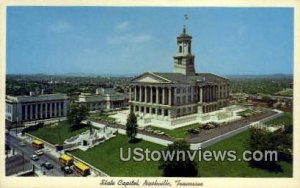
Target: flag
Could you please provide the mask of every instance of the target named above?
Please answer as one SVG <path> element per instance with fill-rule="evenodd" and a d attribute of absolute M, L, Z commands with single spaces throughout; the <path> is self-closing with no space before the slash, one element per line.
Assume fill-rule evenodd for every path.
<path fill-rule="evenodd" d="M 188 20 L 188 15 L 186 13 L 184 16 L 185 21 L 186 20 Z"/>

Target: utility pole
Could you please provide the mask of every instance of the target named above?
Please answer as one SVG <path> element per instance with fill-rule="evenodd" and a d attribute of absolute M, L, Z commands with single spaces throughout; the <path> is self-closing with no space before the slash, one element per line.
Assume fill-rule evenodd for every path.
<path fill-rule="evenodd" d="M 22 151 L 22 159 L 23 169 L 23 173 L 25 170 L 25 166 L 24 153 Z"/>

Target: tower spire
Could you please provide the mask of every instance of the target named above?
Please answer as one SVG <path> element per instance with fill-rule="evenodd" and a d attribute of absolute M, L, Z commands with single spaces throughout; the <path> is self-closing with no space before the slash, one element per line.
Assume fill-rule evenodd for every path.
<path fill-rule="evenodd" d="M 192 38 L 188 33 L 187 35 L 186 26 L 184 24 L 182 33 L 177 37 L 177 51 L 174 57 L 174 68 L 173 72 L 178 73 L 180 73 L 186 75 L 195 75 L 194 58 L 195 58 L 193 54 L 192 56 Z M 188 17 L 185 13 L 184 18 L 186 21 L 188 18 Z"/>

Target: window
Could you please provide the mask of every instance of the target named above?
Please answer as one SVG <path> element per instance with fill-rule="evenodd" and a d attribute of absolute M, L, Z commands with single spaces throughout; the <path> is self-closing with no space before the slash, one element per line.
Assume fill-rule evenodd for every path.
<path fill-rule="evenodd" d="M 176 91 L 177 94 L 180 94 L 180 88 L 177 88 Z"/>
<path fill-rule="evenodd" d="M 176 98 L 177 104 L 180 104 L 180 97 L 178 97 Z"/>
<path fill-rule="evenodd" d="M 182 46 L 180 44 L 179 49 L 179 53 L 182 53 Z"/>

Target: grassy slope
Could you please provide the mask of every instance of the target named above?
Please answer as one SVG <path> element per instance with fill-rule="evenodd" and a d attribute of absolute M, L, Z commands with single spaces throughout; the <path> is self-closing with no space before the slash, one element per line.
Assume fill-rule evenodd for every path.
<path fill-rule="evenodd" d="M 292 112 L 285 112 L 283 115 L 270 121 L 266 122 L 267 125 L 276 125 L 283 124 L 287 125 L 289 124 L 293 124 L 293 116 Z"/>
<path fill-rule="evenodd" d="M 132 149 L 137 147 L 145 149 L 147 148 L 150 150 L 163 150 L 164 148 L 163 146 L 144 141 L 141 141 L 137 143 L 131 144 L 128 143 L 128 138 L 123 135 L 118 135 L 118 136 L 98 146 L 91 149 L 86 152 L 80 151 L 82 150 L 77 150 L 71 153 L 86 161 L 90 163 L 112 176 L 161 176 L 161 172 L 158 168 L 159 163 L 154 161 L 149 162 L 145 161 L 137 162 L 133 161 L 133 160 L 126 162 L 120 160 L 120 148 L 123 148 L 124 157 L 127 157 L 127 149 L 130 148 Z"/>
<path fill-rule="evenodd" d="M 151 125 L 151 129 L 155 130 L 159 130 L 164 132 L 169 135 L 176 138 L 184 138 L 186 136 L 187 132 L 188 129 L 192 128 L 196 128 L 202 125 L 197 123 L 196 124 L 192 124 L 184 127 L 173 129 L 175 130 L 170 130 L 156 127 L 152 126 Z"/>
<path fill-rule="evenodd" d="M 66 139 L 79 134 L 84 131 L 88 130 L 88 127 L 84 127 L 78 130 L 72 131 L 71 132 L 70 127 L 71 125 L 67 122 L 69 121 L 61 121 L 58 127 L 44 127 L 39 129 L 35 131 L 28 132 L 28 133 L 40 138 L 53 144 L 62 144 L 64 141 Z"/>
<path fill-rule="evenodd" d="M 148 161 L 136 162 L 132 161 L 126 162 L 121 162 L 119 156 L 120 152 L 119 148 L 122 147 L 127 151 L 129 147 L 133 148 L 138 147 L 144 148 L 149 148 L 149 150 L 161 150 L 165 148 L 159 145 L 144 141 L 134 144 L 129 144 L 126 136 L 118 135 L 117 137 L 85 152 L 78 150 L 73 152 L 73 154 L 97 167 L 112 176 L 161 176 L 162 172 L 158 168 L 158 162 L 152 161 L 146 162 Z M 223 162 L 219 161 L 213 161 L 207 162 L 201 161 L 199 164 L 199 175 L 203 177 L 292 177 L 292 164 L 285 162 L 279 162 L 284 172 L 275 173 L 260 169 L 250 167 L 247 162 L 237 161 L 233 162 L 227 161 Z M 221 150 L 233 150 L 237 151 L 237 157 L 241 158 L 245 145 L 246 140 L 249 135 L 249 131 L 247 131 L 238 135 L 225 140 L 214 145 L 206 149 L 218 151 Z"/>

